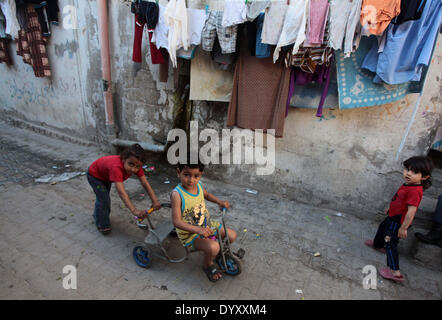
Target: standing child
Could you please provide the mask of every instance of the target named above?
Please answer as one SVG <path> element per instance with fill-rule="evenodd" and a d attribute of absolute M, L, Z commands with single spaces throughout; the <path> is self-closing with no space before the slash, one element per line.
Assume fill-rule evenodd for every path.
<path fill-rule="evenodd" d="M 404 169 L 403 176 L 405 182 L 398 190 L 394 196 L 386 213 L 388 216 L 380 225 L 374 240 L 366 240 L 365 244 L 387 254 L 387 266 L 378 270 L 383 278 L 399 282 L 403 282 L 404 278 L 399 269 L 399 259 L 397 247 L 399 239 L 407 239 L 407 230 L 411 225 L 423 196 L 423 190 L 428 189 L 431 185 L 431 175 L 433 167 L 432 161 L 427 157 L 418 156 L 410 158 L 403 162 Z"/>
<path fill-rule="evenodd" d="M 132 213 L 136 217 L 143 218 L 147 215 L 146 211 L 138 210 L 135 208 L 125 190 L 123 182 L 129 178 L 132 174 L 136 174 L 141 184 L 147 192 L 152 202 L 152 206 L 156 211 L 161 206 L 154 192 L 146 178 L 142 168 L 143 164 L 147 161 L 144 150 L 139 144 L 135 144 L 123 151 L 120 156 L 116 155 L 106 156 L 100 158 L 92 163 L 88 169 L 87 178 L 92 188 L 96 195 L 96 202 L 93 216 L 98 230 L 104 234 L 108 234 L 111 230 L 111 226 L 109 218 L 110 212 L 110 191 L 112 183 L 114 183 L 120 197 L 126 206 Z"/>
<path fill-rule="evenodd" d="M 210 237 L 219 233 L 223 239 L 225 236 L 225 231 L 222 225 L 218 221 L 210 220 L 210 215 L 205 204 L 205 199 L 219 205 L 220 209 L 230 207 L 229 201 L 222 201 L 204 189 L 200 182 L 204 169 L 204 165 L 200 163 L 197 164 L 179 164 L 177 170 L 177 174 L 181 182 L 173 191 L 171 195 L 172 211 L 172 218 L 179 238 L 183 245 L 196 250 L 203 251 L 204 255 L 203 269 L 210 281 L 215 282 L 219 280 L 222 276 L 214 264 L 214 260 L 220 251 L 220 247 L 217 241 L 212 240 Z M 231 243 L 234 242 L 237 236 L 235 231 L 227 228 L 229 237 Z"/>

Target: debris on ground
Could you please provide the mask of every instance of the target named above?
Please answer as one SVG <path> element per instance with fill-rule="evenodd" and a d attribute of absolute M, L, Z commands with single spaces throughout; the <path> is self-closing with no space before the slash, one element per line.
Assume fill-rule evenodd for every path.
<path fill-rule="evenodd" d="M 297 289 L 294 291 L 298 294 L 303 294 L 303 291 L 299 289 Z"/>
<path fill-rule="evenodd" d="M 325 219 L 329 222 L 331 223 L 331 221 L 329 217 L 327 216 L 325 216 Z"/>
<path fill-rule="evenodd" d="M 69 180 L 78 176 L 82 174 L 82 172 L 66 172 L 60 175 L 50 174 L 42 176 L 36 179 L 35 178 L 35 182 L 42 183 L 47 183 L 56 184 L 57 182 L 61 182 Z"/>
<path fill-rule="evenodd" d="M 318 257 L 322 255 L 318 252 L 317 252 L 313 254 L 314 257 Z"/>
<path fill-rule="evenodd" d="M 339 212 L 335 214 L 336 216 L 341 217 L 343 216 L 343 214 Z"/>
<path fill-rule="evenodd" d="M 247 192 L 252 194 L 256 194 L 254 195 L 258 194 L 258 191 L 251 189 L 247 188 L 246 191 Z"/>

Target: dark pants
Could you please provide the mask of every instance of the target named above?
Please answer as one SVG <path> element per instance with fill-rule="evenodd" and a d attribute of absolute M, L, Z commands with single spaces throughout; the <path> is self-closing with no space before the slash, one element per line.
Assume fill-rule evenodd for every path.
<path fill-rule="evenodd" d="M 106 182 L 93 177 L 87 172 L 87 177 L 88 181 L 96 195 L 95 209 L 93 215 L 96 225 L 98 229 L 110 228 L 110 220 L 109 218 L 111 205 L 110 198 L 111 182 Z"/>
<path fill-rule="evenodd" d="M 399 241 L 398 235 L 398 231 L 401 225 L 400 222 L 401 215 L 396 217 L 388 217 L 381 223 L 375 236 L 373 244 L 375 248 L 385 248 L 387 257 L 387 264 L 390 268 L 390 269 L 395 271 L 399 270 L 399 259 L 397 246 Z"/>

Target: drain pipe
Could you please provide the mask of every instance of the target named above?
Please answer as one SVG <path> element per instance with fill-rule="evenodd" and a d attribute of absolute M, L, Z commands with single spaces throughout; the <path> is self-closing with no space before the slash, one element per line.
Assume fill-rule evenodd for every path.
<path fill-rule="evenodd" d="M 114 121 L 114 111 L 112 95 L 111 65 L 110 60 L 109 32 L 108 27 L 108 15 L 107 0 L 97 0 L 98 8 L 98 18 L 99 34 L 101 53 L 102 74 L 103 92 L 105 108 L 105 121 L 107 133 L 108 135 L 112 135 L 116 134 L 115 126 Z"/>

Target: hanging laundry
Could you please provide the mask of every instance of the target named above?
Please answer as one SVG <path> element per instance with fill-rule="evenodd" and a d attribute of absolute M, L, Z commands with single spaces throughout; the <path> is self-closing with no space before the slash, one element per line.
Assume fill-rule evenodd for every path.
<path fill-rule="evenodd" d="M 331 63 L 320 65 L 316 68 L 314 73 L 306 72 L 299 68 L 294 68 L 291 75 L 291 79 L 289 93 L 289 97 L 287 101 L 287 107 L 286 116 L 288 113 L 288 109 L 290 104 L 290 100 L 294 93 L 296 86 L 305 86 L 314 83 L 316 83 L 323 86 L 320 101 L 317 110 L 316 116 L 321 117 L 322 115 L 324 104 L 328 94 L 329 88 L 332 72 L 334 65 L 332 61 L 329 62 Z"/>
<path fill-rule="evenodd" d="M 159 5 L 159 17 L 158 22 L 155 27 L 153 31 L 152 42 L 155 43 L 156 47 L 159 48 L 163 48 L 168 49 L 168 37 L 169 27 L 166 22 L 164 15 L 164 14 L 166 7 Z"/>
<path fill-rule="evenodd" d="M 58 25 L 58 19 L 59 9 L 57 0 L 25 0 L 25 2 L 32 4 L 38 16 L 43 36 L 48 37 L 52 34 L 51 33 L 50 24 Z"/>
<path fill-rule="evenodd" d="M 336 52 L 335 57 L 336 58 L 339 99 L 339 109 L 348 109 L 387 104 L 404 98 L 407 94 L 414 93 L 420 93 L 423 86 L 423 81 L 419 82 L 409 82 L 397 85 L 379 84 L 373 82 L 374 74 L 361 68 L 363 62 L 368 53 L 373 46 L 373 44 L 379 42 L 375 36 L 369 37 L 362 37 L 360 45 L 357 51 L 352 54 L 350 58 L 345 58 L 343 52 Z"/>
<path fill-rule="evenodd" d="M 133 12 L 138 18 L 138 22 L 141 24 L 146 24 L 148 30 L 153 30 L 156 26 L 158 22 L 159 18 L 159 6 L 157 3 L 153 2 L 144 1 L 141 1 L 137 2 Z"/>
<path fill-rule="evenodd" d="M 256 19 L 252 21 L 247 21 L 244 25 L 244 26 L 246 30 L 248 47 L 250 55 L 253 56 L 257 55 L 256 54 L 257 36 L 257 19 Z"/>
<path fill-rule="evenodd" d="M 361 11 L 360 22 L 363 27 L 367 26 L 369 32 L 374 35 L 381 35 L 392 21 L 392 19 L 399 15 L 400 13 L 401 0 L 363 0 Z"/>
<path fill-rule="evenodd" d="M 5 17 L 6 21 L 6 26 L 5 33 L 10 35 L 13 39 L 17 39 L 18 37 L 18 32 L 20 28 L 19 22 L 18 22 L 16 14 L 16 4 L 14 0 L 0 0 L 0 7 Z"/>
<path fill-rule="evenodd" d="M 201 39 L 202 31 L 205 25 L 206 21 L 206 15 L 205 10 L 196 9 L 190 8 L 188 8 L 187 11 L 188 22 L 188 26 L 189 40 L 191 45 L 195 45 L 196 46 L 201 44 Z"/>
<path fill-rule="evenodd" d="M 225 0 L 224 4 L 224 8 L 222 22 L 222 27 L 228 27 L 241 24 L 247 21 L 247 15 L 246 17 L 247 9 L 246 4 L 244 0 Z"/>
<path fill-rule="evenodd" d="M 299 48 L 305 39 L 306 26 L 309 13 L 309 8 L 310 0 L 299 0 L 291 2 L 288 8 L 287 13 L 286 13 L 283 26 L 282 31 L 273 55 L 273 61 L 275 62 L 279 58 L 279 54 L 281 50 L 281 47 L 289 45 L 294 43 L 292 53 L 295 54 L 298 52 Z"/>
<path fill-rule="evenodd" d="M 261 38 L 262 40 L 262 32 L 265 13 L 260 13 L 256 20 L 257 30 L 256 35 L 255 56 L 258 58 L 266 58 L 270 57 L 271 51 L 271 46 L 267 44 L 262 43 Z"/>
<path fill-rule="evenodd" d="M 26 8 L 26 13 L 28 20 L 27 31 L 21 30 L 19 31 L 19 35 L 17 43 L 17 55 L 22 56 L 24 62 L 32 65 L 36 77 L 51 77 L 51 71 L 46 46 L 46 38 L 42 36 L 41 26 L 38 19 L 38 15 L 32 5 L 28 4 Z"/>
<path fill-rule="evenodd" d="M 270 0 L 249 0 L 246 5 L 247 7 L 246 12 L 246 16 L 249 21 L 253 21 L 254 20 L 269 6 L 270 2 Z"/>
<path fill-rule="evenodd" d="M 306 40 L 303 45 L 304 47 L 309 46 L 319 46 L 323 44 L 324 34 L 325 36 L 325 30 L 328 18 L 329 6 L 329 0 L 310 0 L 309 18 L 308 20 L 306 36 Z"/>
<path fill-rule="evenodd" d="M 215 41 L 211 54 L 213 61 L 218 65 L 221 70 L 228 70 L 233 64 L 235 60 L 235 55 L 234 53 L 224 54 L 222 52 L 220 44 L 217 35 Z"/>
<path fill-rule="evenodd" d="M 361 35 L 361 29 L 360 20 L 362 0 L 330 0 L 330 29 L 329 46 L 335 50 L 344 50 L 345 57 L 349 57 L 350 53 L 356 51 Z"/>
<path fill-rule="evenodd" d="M 141 67 L 142 55 L 142 41 L 145 24 L 148 23 L 144 15 L 140 16 L 135 14 L 135 26 L 133 48 L 133 54 L 132 59 L 135 64 L 134 69 L 134 77 L 138 71 Z M 153 44 L 151 40 L 152 36 L 152 32 L 148 32 L 149 40 L 150 52 L 152 64 L 164 64 L 165 60 L 161 51 Z M 150 24 L 151 28 L 154 24 Z"/>
<path fill-rule="evenodd" d="M 201 42 L 201 46 L 203 50 L 208 51 L 212 51 L 215 40 L 217 35 L 219 40 L 221 49 L 223 54 L 235 53 L 236 49 L 237 36 L 238 30 L 238 26 L 236 25 L 224 28 L 222 24 L 223 11 L 209 11 L 207 19 L 204 27 L 202 31 Z"/>
<path fill-rule="evenodd" d="M 400 24 L 407 21 L 412 20 L 416 20 L 420 19 L 426 3 L 426 0 L 407 0 L 409 1 L 402 0 L 401 3 L 400 13 L 397 17 L 392 20 L 392 23 L 396 24 Z"/>
<path fill-rule="evenodd" d="M 273 45 L 276 45 L 279 41 L 284 24 L 286 14 L 289 6 L 287 5 L 286 1 L 271 1 L 269 5 L 265 10 L 265 14 L 261 38 L 262 43 Z"/>
<path fill-rule="evenodd" d="M 168 50 L 171 61 L 174 68 L 177 68 L 177 62 L 176 51 L 183 46 L 184 50 L 188 50 L 190 44 L 188 30 L 188 20 L 187 15 L 186 4 L 185 0 L 170 0 L 165 10 L 164 15 L 166 23 L 169 27 L 168 40 Z"/>
<path fill-rule="evenodd" d="M 6 31 L 6 20 L 1 10 L 0 11 L 0 63 L 5 63 L 8 65 L 12 65 L 12 62 L 10 57 L 9 50 L 10 36 L 6 34 L 5 29 Z"/>
<path fill-rule="evenodd" d="M 288 51 L 285 57 L 285 62 L 287 67 L 300 67 L 303 71 L 311 73 L 315 73 L 316 66 L 324 64 L 329 65 L 330 62 L 333 56 L 333 48 L 328 47 L 327 43 L 329 35 L 329 28 L 327 27 L 325 31 L 324 37 L 322 41 L 322 45 L 318 47 L 308 47 L 302 46 L 296 54 L 293 54 L 291 50 Z"/>
<path fill-rule="evenodd" d="M 372 48 L 365 58 L 362 67 L 376 73 L 376 77 L 372 80 L 377 83 L 384 82 L 391 84 L 399 84 L 411 81 L 420 81 L 422 73 L 423 67 L 429 65 L 431 58 L 435 41 L 436 41 L 441 23 L 442 5 L 440 0 L 428 0 L 421 17 L 419 20 L 410 21 L 397 25 L 391 24 L 387 30 L 385 46 L 382 52 L 379 52 L 378 42 L 374 40 Z"/>
<path fill-rule="evenodd" d="M 249 54 L 246 35 L 241 32 L 241 45 L 239 57 L 235 67 L 232 94 L 228 109 L 227 126 L 236 126 L 249 129 L 275 129 L 275 136 L 279 137 L 283 136 L 286 105 L 288 95 L 290 76 L 290 69 L 286 68 L 282 58 L 274 64 L 271 57 L 266 59 L 257 59 Z"/>
<path fill-rule="evenodd" d="M 11 40 L 6 38 L 0 38 L 0 63 L 4 63 L 9 66 L 12 65 L 12 61 L 9 52 L 9 45 Z"/>

